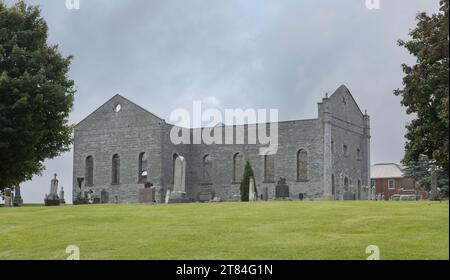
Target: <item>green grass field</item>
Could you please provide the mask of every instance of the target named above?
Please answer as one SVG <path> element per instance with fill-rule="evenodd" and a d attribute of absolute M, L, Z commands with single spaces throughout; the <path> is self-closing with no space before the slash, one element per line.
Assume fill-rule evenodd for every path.
<path fill-rule="evenodd" d="M 309 202 L 293 201 L 289 202 L 223 203 L 203 203 L 156 205 L 122 204 L 47 207 L 34 205 L 17 208 L 0 208 L 0 259 L 65 259 L 69 255 L 64 251 L 68 245 L 77 245 L 80 249 L 81 259 L 311 259 L 351 259 L 364 260 L 369 255 L 364 251 L 368 245 L 378 245 L 381 259 L 449 259 L 449 203 L 428 202 L 323 201 Z"/>

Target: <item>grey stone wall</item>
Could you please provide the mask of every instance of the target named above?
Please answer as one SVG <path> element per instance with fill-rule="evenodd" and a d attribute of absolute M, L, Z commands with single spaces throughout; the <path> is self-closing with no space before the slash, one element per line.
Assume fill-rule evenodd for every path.
<path fill-rule="evenodd" d="M 276 181 L 281 177 L 285 177 L 290 189 L 291 199 L 298 199 L 300 193 L 306 193 L 306 197 L 311 199 L 332 198 L 331 178 L 334 173 L 336 190 L 341 192 L 345 176 L 349 178 L 351 191 L 356 192 L 356 183 L 360 179 L 363 186 L 368 184 L 370 138 L 368 117 L 362 114 L 347 88 L 342 86 L 329 98 L 325 98 L 318 105 L 318 117 L 315 119 L 279 122 L 279 148 L 274 158 L 274 182 L 264 182 L 264 157 L 259 154 L 260 144 L 217 144 L 213 145 L 197 144 L 186 144 L 174 145 L 170 140 L 170 131 L 173 126 L 119 95 L 115 96 L 77 125 L 75 129 L 74 146 L 74 167 L 73 190 L 75 198 L 78 190 L 76 177 L 85 177 L 85 158 L 90 155 L 94 157 L 94 186 L 85 189 L 92 189 L 97 196 L 103 188 L 109 192 L 110 203 L 117 195 L 119 202 L 138 202 L 138 190 L 144 186 L 138 182 L 138 157 L 141 152 L 147 152 L 149 167 L 148 181 L 162 188 L 160 200 L 163 200 L 166 189 L 173 187 L 173 159 L 175 154 L 184 156 L 187 164 L 186 177 L 187 196 L 192 200 L 198 200 L 198 193 L 203 191 L 214 192 L 216 196 L 226 200 L 239 200 L 239 182 L 233 182 L 233 155 L 238 152 L 242 155 L 242 164 L 237 177 L 241 178 L 245 161 L 249 160 L 255 173 L 256 185 L 260 195 L 264 186 L 268 186 L 269 198 L 274 198 Z M 303 181 L 297 181 L 297 152 L 301 149 L 306 150 L 308 155 L 308 179 Z M 112 167 L 112 157 L 115 153 L 120 156 L 120 184 L 111 185 Z M 208 154 L 212 159 L 211 182 L 207 185 L 203 180 L 203 157 Z M 349 147 L 347 156 L 343 155 L 342 145 Z M 117 104 L 121 104 L 121 110 L 116 113 L 114 109 Z M 360 149 L 360 158 L 356 160 L 356 149 Z M 248 125 L 244 125 L 244 131 L 247 136 Z M 194 129 L 189 129 L 191 140 Z"/>
<path fill-rule="evenodd" d="M 75 127 L 74 136 L 74 159 L 73 190 L 75 199 L 77 188 L 77 177 L 85 177 L 85 158 L 91 155 L 94 161 L 94 171 L 93 186 L 85 186 L 87 190 L 93 189 L 94 195 L 100 195 L 100 191 L 104 189 L 108 191 L 110 202 L 117 195 L 120 202 L 136 202 L 138 189 L 144 185 L 138 182 L 138 157 L 141 152 L 147 152 L 149 164 L 148 180 L 159 185 L 162 179 L 161 152 L 161 141 L 164 122 L 158 118 L 120 96 L 116 95 Z M 120 184 L 116 185 L 111 184 L 112 180 L 112 157 L 115 153 L 120 156 Z M 122 105 L 120 112 L 115 112 L 114 107 L 118 104 Z"/>
<path fill-rule="evenodd" d="M 259 148 L 263 146 L 259 144 L 209 145 L 192 145 L 191 151 L 188 164 L 190 167 L 189 174 L 190 178 L 189 183 L 189 188 L 193 196 L 201 191 L 214 191 L 217 196 L 223 199 L 232 200 L 239 195 L 239 183 L 233 183 L 233 155 L 238 152 L 243 155 L 243 159 L 242 169 L 239 173 L 241 178 L 243 171 L 245 161 L 249 159 L 255 175 L 257 189 L 262 193 L 262 187 L 267 186 L 269 190 L 269 197 L 274 197 L 275 191 L 275 184 L 279 177 L 285 177 L 290 186 L 290 190 L 292 198 L 298 198 L 299 192 L 306 193 L 314 197 L 319 197 L 322 193 L 322 174 L 321 170 L 323 162 L 322 145 L 321 146 L 322 137 L 320 119 L 283 122 L 279 122 L 279 145 L 277 153 L 274 156 L 274 182 L 264 182 L 264 156 L 259 155 Z M 305 182 L 297 182 L 297 172 L 296 168 L 297 152 L 300 149 L 305 149 L 308 153 L 308 176 L 309 180 Z M 203 157 L 208 154 L 213 158 L 213 169 L 212 171 L 213 185 L 205 185 L 202 181 Z M 247 126 L 244 127 L 245 135 L 247 135 Z"/>
<path fill-rule="evenodd" d="M 336 192 L 343 193 L 345 176 L 349 181 L 349 191 L 357 194 L 358 179 L 361 183 L 361 199 L 367 197 L 363 186 L 368 186 L 370 181 L 370 144 L 369 140 L 370 138 L 368 116 L 363 115 L 347 88 L 341 86 L 334 95 L 330 97 L 331 125 L 331 138 L 334 146 L 331 159 L 332 165 L 332 174 L 334 174 L 335 180 Z M 344 145 L 347 145 L 347 155 L 344 155 Z M 358 158 L 357 152 L 358 148 L 360 154 Z"/>

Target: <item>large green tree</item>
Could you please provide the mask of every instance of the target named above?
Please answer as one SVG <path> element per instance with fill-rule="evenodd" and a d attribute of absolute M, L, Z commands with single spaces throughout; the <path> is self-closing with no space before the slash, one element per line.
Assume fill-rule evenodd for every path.
<path fill-rule="evenodd" d="M 72 108 L 74 91 L 74 82 L 68 78 L 69 67 L 72 57 L 63 57 L 58 51 L 57 46 L 47 44 L 47 38 L 48 26 L 40 14 L 39 8 L 35 6 L 27 6 L 22 0 L 12 6 L 8 7 L 0 1 L 0 190 L 30 179 L 44 169 L 43 161 L 57 156 L 61 153 L 69 150 L 72 137 L 72 126 L 68 124 L 68 115 Z"/>
<path fill-rule="evenodd" d="M 417 14 L 417 26 L 409 34 L 412 38 L 407 41 L 399 40 L 399 45 L 405 47 L 416 59 L 416 64 L 412 66 L 402 65 L 405 75 L 403 79 L 404 88 L 395 90 L 394 93 L 402 97 L 401 104 L 406 107 L 408 114 L 413 114 L 415 118 L 407 126 L 405 153 L 402 163 L 407 164 L 412 161 L 419 161 L 419 156 L 423 154 L 436 161 L 437 165 L 445 170 L 449 168 L 449 140 L 448 136 L 449 122 L 449 6 L 449 0 L 441 0 L 439 12 L 430 16 L 425 13 Z"/>
<path fill-rule="evenodd" d="M 437 176 L 437 181 L 438 187 L 441 191 L 441 196 L 448 197 L 448 187 L 449 183 L 448 176 L 444 170 L 437 167 L 434 160 L 430 160 L 427 155 L 420 155 L 418 160 L 410 160 L 403 170 L 404 176 L 410 178 L 414 179 L 415 183 L 415 187 L 419 187 L 419 185 L 421 190 L 431 191 L 432 172 L 435 171 Z"/>

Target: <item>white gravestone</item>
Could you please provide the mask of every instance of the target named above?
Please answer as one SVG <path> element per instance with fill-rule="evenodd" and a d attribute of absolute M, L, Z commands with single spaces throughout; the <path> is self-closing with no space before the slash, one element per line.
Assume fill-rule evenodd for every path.
<path fill-rule="evenodd" d="M 16 185 L 14 189 L 14 194 L 13 205 L 15 206 L 19 206 L 23 204 L 23 200 L 21 196 L 20 185 Z"/>
<path fill-rule="evenodd" d="M 174 170 L 174 182 L 173 191 L 168 190 L 168 192 L 166 196 L 166 204 L 170 201 L 175 202 L 181 202 L 186 201 L 186 188 L 185 184 L 186 168 L 186 162 L 184 157 L 180 156 L 179 156 L 175 159 Z M 167 200 L 167 196 L 169 196 L 169 200 Z"/>
<path fill-rule="evenodd" d="M 249 181 L 249 201 L 256 201 L 256 196 L 255 185 L 255 181 L 253 177 L 251 177 Z"/>
<path fill-rule="evenodd" d="M 184 192 L 185 194 L 185 177 L 186 163 L 184 157 L 180 156 L 178 156 L 175 161 L 174 180 L 174 187 L 173 191 L 176 192 Z"/>
<path fill-rule="evenodd" d="M 154 190 L 154 202 L 157 203 L 161 203 L 161 186 L 154 186 L 150 187 Z"/>
<path fill-rule="evenodd" d="M 61 189 L 59 193 L 59 198 L 61 203 L 65 203 L 64 194 L 65 194 L 64 189 L 62 186 Z"/>
<path fill-rule="evenodd" d="M 4 198 L 3 196 L 4 202 L 5 207 L 9 207 L 12 206 L 11 203 L 12 200 L 11 195 L 12 195 L 11 190 L 10 188 L 6 188 L 4 192 Z"/>
<path fill-rule="evenodd" d="M 166 192 L 165 199 L 165 203 L 168 204 L 169 202 L 169 200 L 171 192 L 169 188 L 168 187 Z"/>
<path fill-rule="evenodd" d="M 58 182 L 57 175 L 55 172 L 54 177 L 51 181 L 51 183 L 50 194 L 46 195 L 46 197 L 44 201 L 46 206 L 50 206 L 59 205 L 60 203 L 58 193 Z"/>
<path fill-rule="evenodd" d="M 51 196 L 55 195 L 57 196 L 58 180 L 56 177 L 57 177 L 57 175 L 55 172 L 54 177 L 51 181 L 50 197 Z"/>

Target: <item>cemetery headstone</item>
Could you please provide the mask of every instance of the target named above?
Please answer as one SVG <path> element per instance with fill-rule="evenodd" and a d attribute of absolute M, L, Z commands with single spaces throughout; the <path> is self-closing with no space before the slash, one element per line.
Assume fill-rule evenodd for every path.
<path fill-rule="evenodd" d="M 174 174 L 174 182 L 173 191 L 169 193 L 169 198 L 168 202 L 172 203 L 175 202 L 187 202 L 188 200 L 186 194 L 185 178 L 186 174 L 186 162 L 183 156 L 179 156 L 175 159 Z"/>
<path fill-rule="evenodd" d="M 100 203 L 108 203 L 109 201 L 109 193 L 104 189 L 103 188 L 100 194 Z"/>
<path fill-rule="evenodd" d="M 169 202 L 170 196 L 170 192 L 171 194 L 170 188 L 167 188 L 165 198 L 165 204 L 168 204 Z"/>
<path fill-rule="evenodd" d="M 65 200 L 64 195 L 65 194 L 64 189 L 62 186 L 61 189 L 59 193 L 59 197 L 60 201 L 61 204 L 65 204 Z"/>
<path fill-rule="evenodd" d="M 201 202 L 208 202 L 212 200 L 214 196 L 212 192 L 208 191 L 202 191 L 198 193 L 198 200 Z"/>
<path fill-rule="evenodd" d="M 11 195 L 11 190 L 10 188 L 6 188 L 4 191 L 4 198 L 3 196 L 4 201 L 4 205 L 5 207 L 9 207 L 13 205 L 11 203 L 12 198 L 11 197 L 12 193 Z"/>
<path fill-rule="evenodd" d="M 91 190 L 90 189 L 87 193 L 87 199 L 88 203 L 92 204 L 93 202 L 92 195 L 93 191 Z"/>
<path fill-rule="evenodd" d="M 153 186 L 150 188 L 154 189 L 154 202 L 157 203 L 161 203 L 162 194 L 162 190 L 161 186 Z"/>
<path fill-rule="evenodd" d="M 14 194 L 14 196 L 13 205 L 16 206 L 21 206 L 23 203 L 23 198 L 22 200 L 21 194 L 20 185 L 16 185 L 14 191 L 15 196 Z"/>
<path fill-rule="evenodd" d="M 256 196 L 255 181 L 254 177 L 250 177 L 249 184 L 249 201 L 256 201 L 257 197 Z"/>
<path fill-rule="evenodd" d="M 59 206 L 60 204 L 60 202 L 57 189 L 58 189 L 58 182 L 57 175 L 55 172 L 54 177 L 51 181 L 50 193 L 48 194 L 44 200 L 45 207 L 46 206 Z"/>
<path fill-rule="evenodd" d="M 356 198 L 356 194 L 350 191 L 344 191 L 343 196 L 343 200 L 355 200 Z"/>
<path fill-rule="evenodd" d="M 139 189 L 138 196 L 138 202 L 141 203 L 153 203 L 154 201 L 154 196 L 155 192 L 154 188 L 141 188 L 143 189 Z"/>
<path fill-rule="evenodd" d="M 275 190 L 275 195 L 276 199 L 288 199 L 290 196 L 289 191 L 289 187 L 286 182 L 286 178 L 282 177 L 281 176 L 279 180 L 277 183 Z"/>

